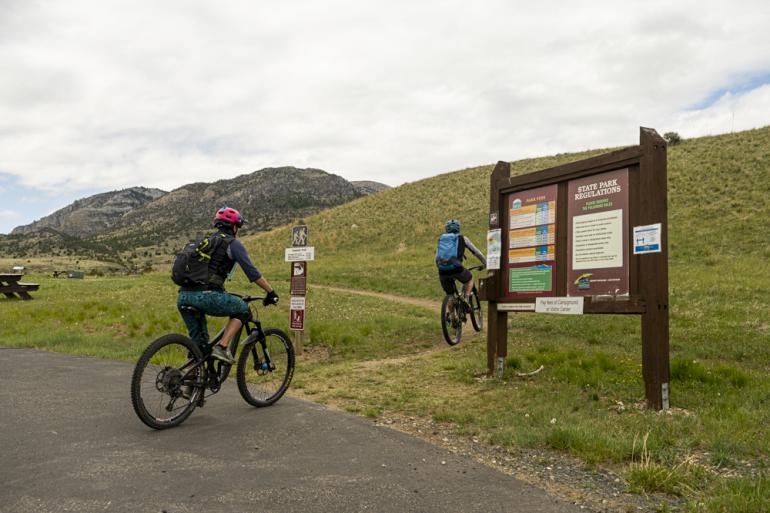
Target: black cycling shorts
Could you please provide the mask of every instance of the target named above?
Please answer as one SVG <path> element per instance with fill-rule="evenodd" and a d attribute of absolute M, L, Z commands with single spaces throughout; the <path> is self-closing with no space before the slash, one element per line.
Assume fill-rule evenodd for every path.
<path fill-rule="evenodd" d="M 453 294 L 456 290 L 454 281 L 457 280 L 464 284 L 468 283 L 472 278 L 472 274 L 468 269 L 460 268 L 460 269 L 449 274 L 439 274 L 441 285 L 446 294 Z"/>

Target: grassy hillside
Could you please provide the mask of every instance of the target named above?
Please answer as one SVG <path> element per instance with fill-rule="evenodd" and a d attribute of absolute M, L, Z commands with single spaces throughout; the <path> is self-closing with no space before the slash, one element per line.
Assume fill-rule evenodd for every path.
<path fill-rule="evenodd" d="M 489 196 L 489 175 L 493 166 L 488 165 L 436 176 L 363 198 L 306 219 L 318 260 L 312 267 L 313 279 L 324 282 L 433 297 L 440 292 L 436 284 L 433 257 L 436 239 L 446 219 L 453 217 L 463 221 L 463 231 L 484 250 Z M 669 149 L 669 242 L 671 264 L 697 262 L 712 265 L 735 258 L 770 259 L 770 246 L 767 235 L 770 229 L 770 127 L 738 133 L 688 140 Z M 290 235 L 285 227 L 249 239 L 248 246 L 262 266 L 268 270 L 278 269 Z M 594 151 L 512 162 L 512 174 L 522 174 L 589 157 L 609 150 Z"/>

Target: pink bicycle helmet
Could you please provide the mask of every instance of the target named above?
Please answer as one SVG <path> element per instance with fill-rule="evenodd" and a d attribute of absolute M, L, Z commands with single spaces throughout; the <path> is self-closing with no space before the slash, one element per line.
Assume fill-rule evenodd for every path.
<path fill-rule="evenodd" d="M 246 222 L 242 215 L 236 210 L 232 208 L 228 207 L 223 207 L 216 212 L 214 223 L 223 223 L 229 225 L 234 225 L 240 227 Z"/>

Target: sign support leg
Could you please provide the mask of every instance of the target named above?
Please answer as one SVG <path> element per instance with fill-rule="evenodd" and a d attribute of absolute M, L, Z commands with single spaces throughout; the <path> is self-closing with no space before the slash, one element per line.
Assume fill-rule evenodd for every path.
<path fill-rule="evenodd" d="M 296 355 L 302 355 L 304 348 L 304 331 L 293 331 L 294 347 Z"/>
<path fill-rule="evenodd" d="M 661 243 L 661 252 L 642 255 L 639 259 L 640 291 L 646 302 L 646 309 L 642 317 L 642 370 L 645 383 L 645 393 L 648 406 L 656 410 L 669 409 L 669 382 L 670 378 L 669 355 L 669 318 L 667 222 L 667 144 L 654 130 L 643 128 L 640 131 L 640 145 L 644 153 L 640 160 L 639 193 L 640 208 L 639 225 L 662 223 Z"/>
<path fill-rule="evenodd" d="M 645 394 L 648 407 L 657 410 L 665 410 L 669 408 L 669 318 L 667 305 L 658 303 L 647 306 L 648 310 L 642 317 L 642 369 L 645 385 Z"/>
<path fill-rule="evenodd" d="M 504 363 L 507 356 L 507 312 L 497 310 L 497 302 L 489 301 L 488 306 L 487 358 L 488 375 L 493 376 L 502 377 L 504 369 Z M 501 358 L 503 362 L 502 369 L 499 368 L 498 363 Z"/>

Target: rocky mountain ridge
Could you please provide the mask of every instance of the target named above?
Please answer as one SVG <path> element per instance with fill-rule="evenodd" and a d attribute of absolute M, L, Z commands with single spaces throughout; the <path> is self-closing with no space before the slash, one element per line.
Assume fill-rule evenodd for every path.
<path fill-rule="evenodd" d="M 124 215 L 153 201 L 167 193 L 159 189 L 153 189 L 142 187 L 132 187 L 126 189 L 102 193 L 80 199 L 61 209 L 32 223 L 14 228 L 9 235 L 22 235 L 40 231 L 45 228 L 49 228 L 61 233 L 76 237 L 84 238 L 106 232 L 121 221 Z"/>
<path fill-rule="evenodd" d="M 358 191 L 365 195 L 373 194 L 385 190 L 392 188 L 385 184 L 373 181 L 353 181 L 351 182 Z"/>
<path fill-rule="evenodd" d="M 110 261 L 134 268 L 142 256 L 173 254 L 174 248 L 183 242 L 211 230 L 213 214 L 221 206 L 231 206 L 238 209 L 248 221 L 242 230 L 243 234 L 268 230 L 363 196 L 383 185 L 372 182 L 361 188 L 339 176 L 318 169 L 287 167 L 263 169 L 229 179 L 188 184 L 168 192 L 142 187 L 136 187 L 103 193 L 81 199 L 31 224 L 15 228 L 8 236 L 0 236 L 0 252 L 12 257 L 47 256 L 68 256 Z"/>

